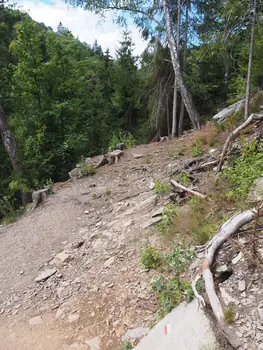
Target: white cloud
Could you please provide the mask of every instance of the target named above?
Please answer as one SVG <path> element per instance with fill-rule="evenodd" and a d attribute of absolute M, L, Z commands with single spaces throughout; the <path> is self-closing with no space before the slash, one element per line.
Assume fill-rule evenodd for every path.
<path fill-rule="evenodd" d="M 42 22 L 47 26 L 49 26 L 56 30 L 59 23 L 60 22 L 72 32 L 74 36 L 78 37 L 81 41 L 85 41 L 89 44 L 93 44 L 96 38 L 104 50 L 109 48 L 112 55 L 115 53 L 115 49 L 121 37 L 122 29 L 117 24 L 113 23 L 113 14 L 108 14 L 103 22 L 99 16 L 84 10 L 78 7 L 73 7 L 60 0 L 54 0 L 53 4 L 49 2 L 44 2 L 40 0 L 16 0 L 17 6 L 22 10 L 28 12 L 31 17 L 38 22 Z M 132 37 L 135 44 L 134 54 L 138 55 L 142 53 L 146 46 L 146 42 L 142 39 L 138 29 L 135 25 L 129 25 L 128 28 L 131 32 Z"/>

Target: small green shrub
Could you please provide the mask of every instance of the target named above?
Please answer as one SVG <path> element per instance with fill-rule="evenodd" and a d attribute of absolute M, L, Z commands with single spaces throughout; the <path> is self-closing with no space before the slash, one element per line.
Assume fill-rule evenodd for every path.
<path fill-rule="evenodd" d="M 133 346 L 131 342 L 127 341 L 123 341 L 120 347 L 115 350 L 132 350 L 133 348 Z"/>
<path fill-rule="evenodd" d="M 161 258 L 157 248 L 153 246 L 149 245 L 144 248 L 143 249 L 141 253 L 140 260 L 141 264 L 146 268 L 152 269 L 156 269 L 161 263 Z"/>
<path fill-rule="evenodd" d="M 178 277 L 180 273 L 184 271 L 186 266 L 192 261 L 194 254 L 194 252 L 190 249 L 180 242 L 180 237 L 179 234 L 177 240 L 174 240 L 174 243 L 172 251 L 164 256 L 164 264 L 174 273 L 175 273 Z"/>
<path fill-rule="evenodd" d="M 224 309 L 224 317 L 225 323 L 230 324 L 232 324 L 234 321 L 235 315 L 235 311 L 233 306 L 230 306 Z"/>
<path fill-rule="evenodd" d="M 254 140 L 247 142 L 243 143 L 241 152 L 241 156 L 237 156 L 232 159 L 227 167 L 223 170 L 222 175 L 223 179 L 227 180 L 227 181 L 231 187 L 231 191 L 230 191 L 223 196 L 229 200 L 241 200 L 245 199 L 248 193 L 251 186 L 255 180 L 263 175 L 263 144 L 254 139 Z"/>
<path fill-rule="evenodd" d="M 178 281 L 176 277 L 171 280 L 166 279 L 164 276 L 158 276 L 152 279 L 152 287 L 155 292 L 159 294 L 160 306 L 157 312 L 157 320 L 160 320 L 182 301 L 186 299 L 189 303 L 193 299 L 194 295 L 191 287 L 191 283 L 187 281 Z"/>
<path fill-rule="evenodd" d="M 130 132 L 125 136 L 123 133 L 119 132 L 120 133 L 114 133 L 108 147 L 109 151 L 111 151 L 117 149 L 120 144 L 124 144 L 127 148 L 130 148 L 136 145 L 136 141 L 134 137 Z"/>
<path fill-rule="evenodd" d="M 196 140 L 194 144 L 193 145 L 191 155 L 192 153 L 192 157 L 194 157 L 194 158 L 199 156 L 202 155 L 202 145 L 200 140 Z"/>
<path fill-rule="evenodd" d="M 158 225 L 158 230 L 162 233 L 167 233 L 171 227 L 173 222 L 174 217 L 177 215 L 178 206 L 171 204 L 170 205 L 166 205 L 164 210 L 162 214 L 162 219 Z"/>
<path fill-rule="evenodd" d="M 169 192 L 170 190 L 170 185 L 168 184 L 163 183 L 159 180 L 158 179 L 155 183 L 154 188 L 155 193 L 159 194 L 163 194 Z"/>
<path fill-rule="evenodd" d="M 86 163 L 81 163 L 80 166 L 80 171 L 82 175 L 86 176 L 90 176 L 95 174 L 96 172 L 96 170 L 92 164 Z"/>
<path fill-rule="evenodd" d="M 184 172 L 180 174 L 180 182 L 182 185 L 186 185 L 190 183 L 191 181 L 189 177 L 189 174 L 185 172 Z"/>
<path fill-rule="evenodd" d="M 198 244 L 202 245 L 204 244 L 215 234 L 216 230 L 219 226 L 217 223 L 205 223 L 205 222 L 200 225 L 200 226 L 193 230 L 195 235 L 195 239 Z"/>
<path fill-rule="evenodd" d="M 111 195 L 111 191 L 108 187 L 105 192 L 106 197 L 107 196 L 110 196 Z"/>

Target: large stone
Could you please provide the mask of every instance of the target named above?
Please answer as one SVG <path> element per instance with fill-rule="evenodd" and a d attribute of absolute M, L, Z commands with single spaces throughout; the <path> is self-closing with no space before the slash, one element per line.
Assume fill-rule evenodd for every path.
<path fill-rule="evenodd" d="M 35 326 L 35 325 L 39 325 L 43 324 L 42 318 L 41 316 L 38 316 L 34 317 L 29 320 L 29 324 Z"/>
<path fill-rule="evenodd" d="M 144 337 L 150 330 L 149 328 L 141 327 L 135 329 L 129 330 L 128 329 L 122 338 L 123 340 L 136 339 L 140 339 Z"/>
<path fill-rule="evenodd" d="M 55 259 L 57 259 L 63 263 L 68 263 L 74 259 L 74 256 L 67 251 L 62 251 L 62 252 L 57 254 L 55 257 Z"/>
<path fill-rule="evenodd" d="M 238 283 L 238 288 L 240 292 L 244 292 L 246 288 L 246 284 L 244 280 L 239 280 Z"/>
<path fill-rule="evenodd" d="M 196 300 L 188 304 L 186 303 L 182 303 L 156 325 L 141 341 L 135 348 L 134 350 L 190 350 L 211 349 L 215 349 L 217 344 L 215 336 L 210 326 L 210 322 L 203 312 L 198 306 L 198 301 Z"/>
<path fill-rule="evenodd" d="M 252 186 L 248 195 L 248 200 L 252 202 L 262 201 L 263 199 L 263 177 L 262 177 L 258 179 L 257 179 Z"/>
<path fill-rule="evenodd" d="M 46 280 L 57 272 L 57 269 L 55 268 L 47 268 L 44 270 L 40 271 L 40 272 L 35 279 L 35 282 L 39 282 L 44 281 Z"/>
<path fill-rule="evenodd" d="M 263 322 L 263 308 L 258 307 L 258 312 L 261 319 Z"/>
<path fill-rule="evenodd" d="M 99 337 L 95 337 L 90 339 L 89 339 L 84 342 L 90 347 L 90 350 L 100 350 L 100 339 Z"/>
<path fill-rule="evenodd" d="M 110 258 L 105 261 L 104 266 L 106 268 L 107 268 L 112 264 L 114 263 L 115 259 L 114 255 L 113 257 Z"/>

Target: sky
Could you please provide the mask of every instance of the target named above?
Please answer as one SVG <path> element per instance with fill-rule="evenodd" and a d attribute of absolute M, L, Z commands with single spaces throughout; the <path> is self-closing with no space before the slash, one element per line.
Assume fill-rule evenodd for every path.
<path fill-rule="evenodd" d="M 47 26 L 52 27 L 56 32 L 59 22 L 60 22 L 71 31 L 73 35 L 79 38 L 79 40 L 84 41 L 89 44 L 93 44 L 96 38 L 104 51 L 108 48 L 113 56 L 115 53 L 115 49 L 121 39 L 121 34 L 123 29 L 113 22 L 114 14 L 109 13 L 104 21 L 102 23 L 100 17 L 81 8 L 72 7 L 61 0 L 14 0 L 20 10 L 26 11 L 35 21 L 42 22 Z M 134 55 L 140 55 L 146 47 L 146 43 L 142 38 L 136 26 L 130 21 L 128 28 L 131 32 L 132 38 L 135 44 L 134 51 Z"/>

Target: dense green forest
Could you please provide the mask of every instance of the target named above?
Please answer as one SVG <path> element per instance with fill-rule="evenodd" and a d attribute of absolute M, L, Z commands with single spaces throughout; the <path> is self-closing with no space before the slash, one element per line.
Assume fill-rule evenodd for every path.
<path fill-rule="evenodd" d="M 111 56 L 109 50 L 101 47 L 97 41 L 91 46 L 78 40 L 60 23 L 56 32 L 42 24 L 32 20 L 29 15 L 0 3 L 0 113 L 5 116 L 6 127 L 15 145 L 15 163 L 8 154 L 4 142 L 0 141 L 0 218 L 8 214 L 11 208 L 16 208 L 27 201 L 20 195 L 42 187 L 47 183 L 66 180 L 69 172 L 81 158 L 106 152 L 113 138 L 129 133 L 137 143 L 145 143 L 171 133 L 179 137 L 183 130 L 199 126 L 199 122 L 204 123 L 221 108 L 244 97 L 246 90 L 248 60 L 251 50 L 250 41 L 254 2 L 213 0 L 209 1 L 187 0 L 168 3 L 168 8 L 158 2 L 128 2 L 124 9 L 131 13 L 143 36 L 149 43 L 147 48 L 139 58 L 134 55 L 134 47 L 127 27 L 124 31 L 115 54 Z M 251 92 L 262 89 L 263 79 L 263 30 L 260 4 L 258 0 L 253 56 Z M 75 6 L 84 6 L 97 13 L 107 9 L 108 4 L 103 1 L 71 1 Z M 180 67 L 180 72 L 175 67 L 171 41 L 168 34 L 170 29 L 174 34 Z M 175 75 L 181 73 L 183 84 L 178 81 L 178 91 L 175 87 Z M 164 21 L 169 17 L 171 26 Z M 154 15 L 159 19 L 152 22 Z M 124 18 L 119 16 L 119 21 L 123 22 Z M 113 6 L 118 7 L 118 2 Z"/>

